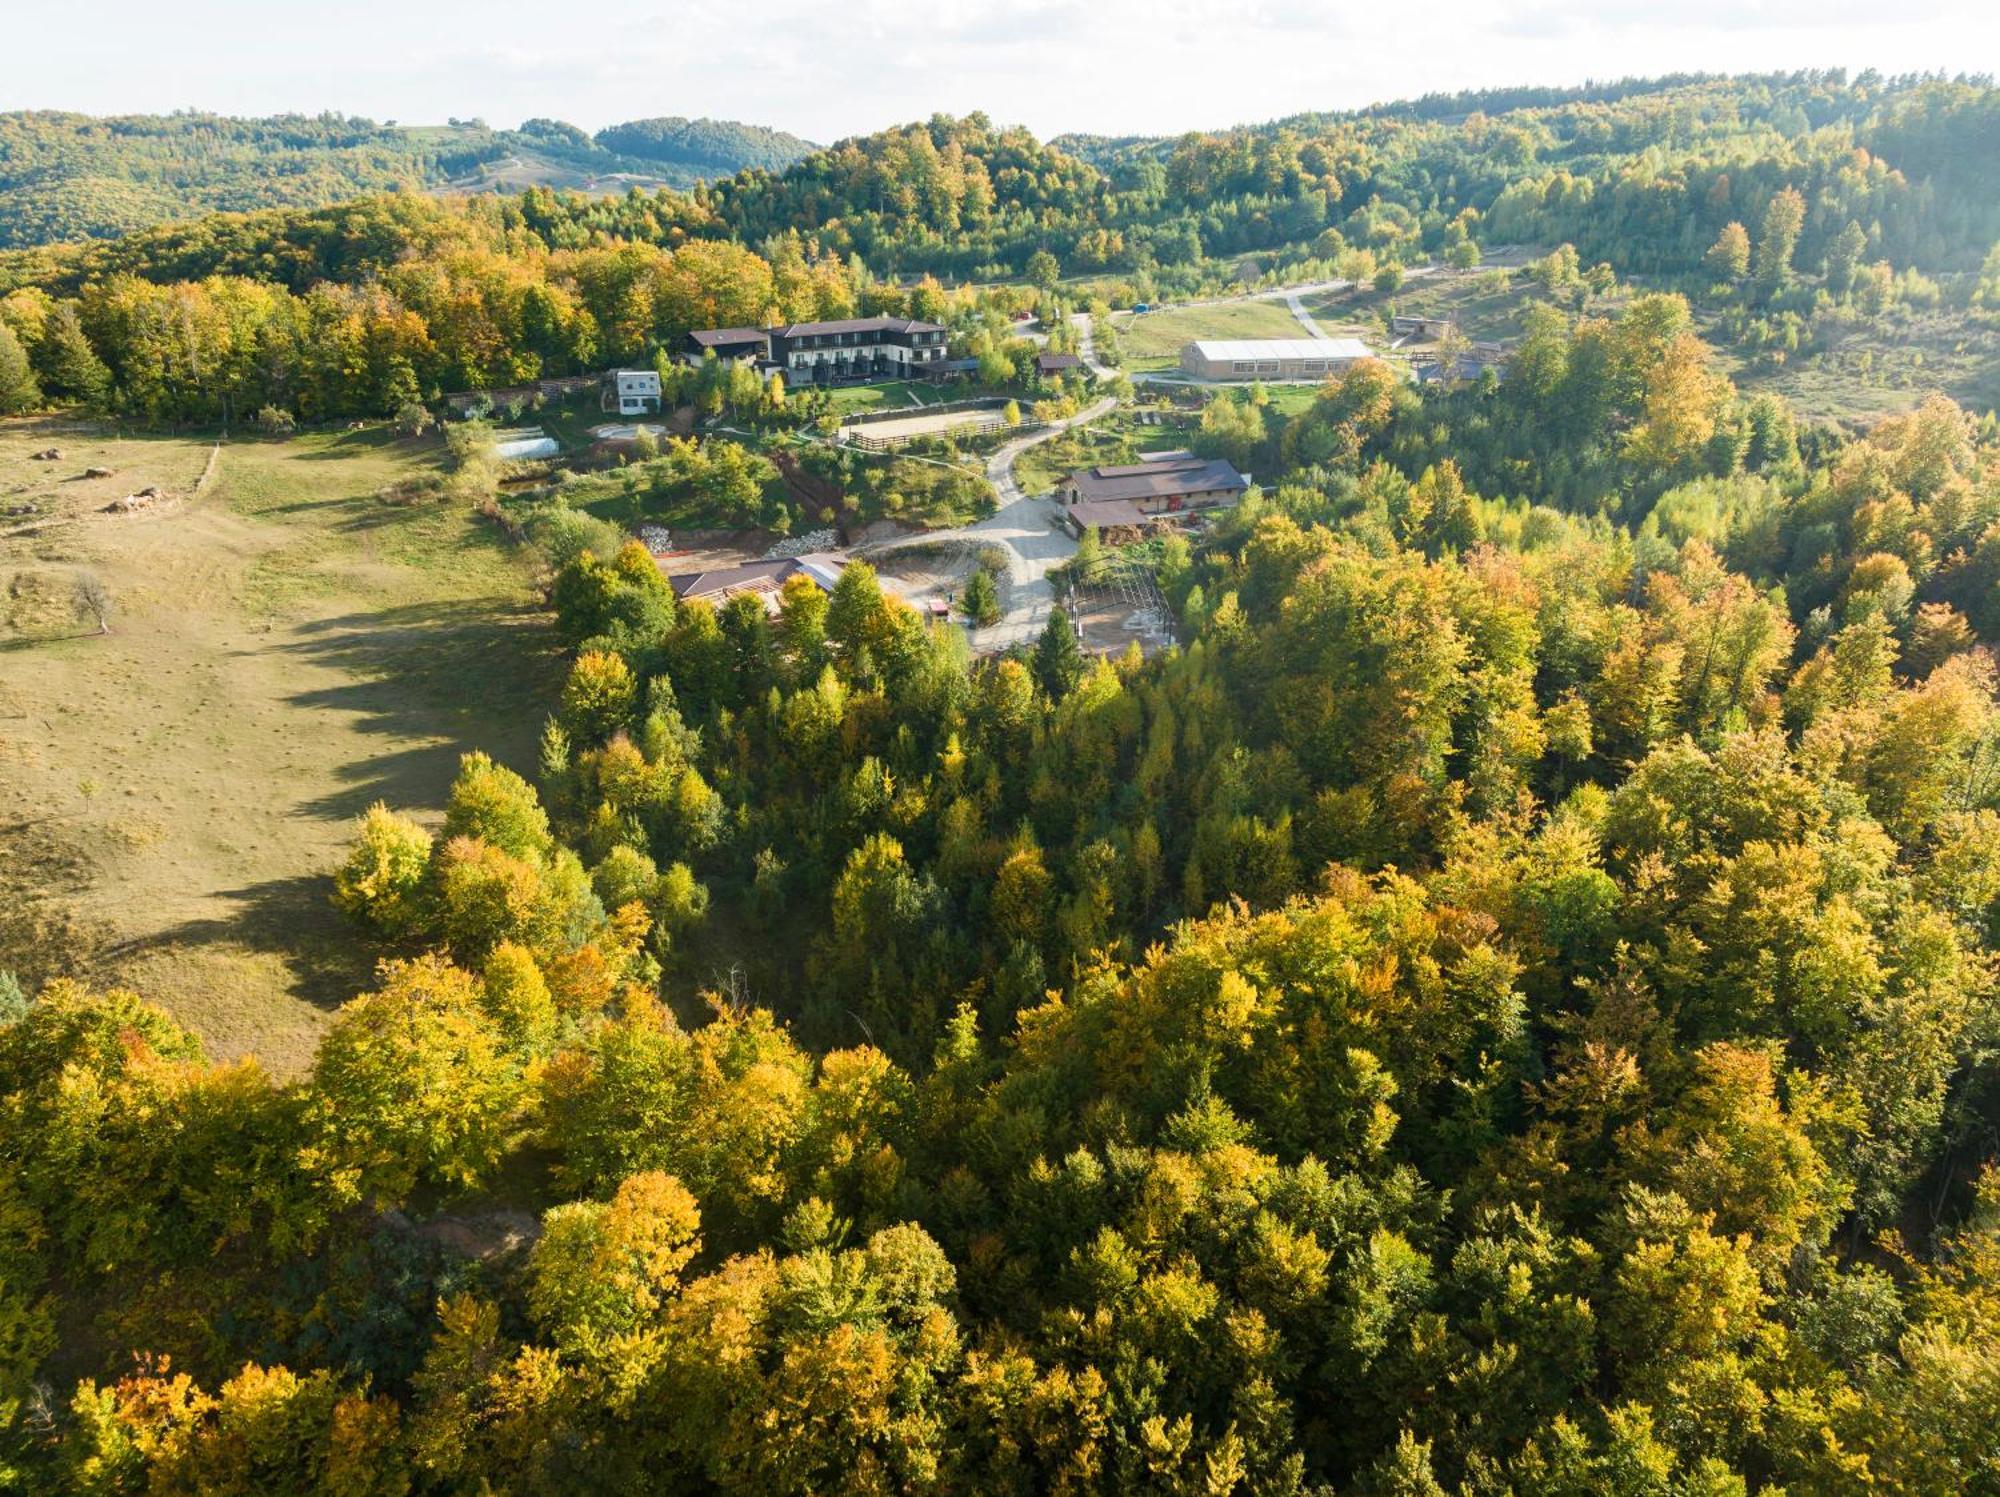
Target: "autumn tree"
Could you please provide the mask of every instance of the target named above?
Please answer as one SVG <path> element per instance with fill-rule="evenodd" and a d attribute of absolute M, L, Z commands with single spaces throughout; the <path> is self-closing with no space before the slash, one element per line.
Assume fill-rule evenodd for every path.
<path fill-rule="evenodd" d="M 1705 256 L 1705 262 L 1712 273 L 1719 277 L 1732 281 L 1741 279 L 1748 272 L 1751 249 L 1748 233 L 1741 223 L 1731 222 L 1725 226 Z"/>
<path fill-rule="evenodd" d="M 309 1141 L 300 1158 L 337 1200 L 399 1204 L 421 1185 L 463 1190 L 483 1181 L 498 1162 L 521 1101 L 519 1065 L 507 1055 L 481 1004 L 478 979 L 438 957 L 385 963 L 381 986 L 345 1005 L 320 1047 L 309 1082 L 307 1113 Z"/>
<path fill-rule="evenodd" d="M 1805 202 L 1798 190 L 1788 187 L 1775 194 L 1766 206 L 1756 247 L 1755 266 L 1758 286 L 1767 295 L 1779 288 L 1790 276 L 1792 256 L 1805 218 Z"/>

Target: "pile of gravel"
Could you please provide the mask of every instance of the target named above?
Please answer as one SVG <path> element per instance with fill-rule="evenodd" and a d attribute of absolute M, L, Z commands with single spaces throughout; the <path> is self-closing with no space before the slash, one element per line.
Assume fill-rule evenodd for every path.
<path fill-rule="evenodd" d="M 791 536 L 779 541 L 766 552 L 764 559 L 783 559 L 835 549 L 838 545 L 838 531 L 828 528 Z"/>

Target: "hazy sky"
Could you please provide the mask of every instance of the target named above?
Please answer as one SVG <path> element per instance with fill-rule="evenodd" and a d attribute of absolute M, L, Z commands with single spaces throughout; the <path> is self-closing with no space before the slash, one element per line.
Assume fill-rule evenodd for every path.
<path fill-rule="evenodd" d="M 101 114 L 189 107 L 248 114 L 329 109 L 412 123 L 478 115 L 505 127 L 540 114 L 591 127 L 657 114 L 705 115 L 774 124 L 823 141 L 938 112 L 981 110 L 1047 135 L 1067 131 L 1170 133 L 1477 86 L 1563 82 L 1684 70 L 1734 71 L 1843 66 L 1851 70 L 2000 72 L 2000 0 L 1440 0 L 1427 5 L 1286 0 L 996 0 L 758 0 L 552 4 L 544 0 L 336 0 L 311 6 L 256 0 L 0 0 L 0 108 L 66 108 Z"/>

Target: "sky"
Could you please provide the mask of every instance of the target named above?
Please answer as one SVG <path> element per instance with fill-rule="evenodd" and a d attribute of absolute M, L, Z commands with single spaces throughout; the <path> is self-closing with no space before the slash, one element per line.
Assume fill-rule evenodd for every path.
<path fill-rule="evenodd" d="M 332 0 L 309 6 L 258 0 L 0 0 L 0 109 L 61 108 L 102 115 L 193 108 L 232 114 L 334 111 L 409 124 L 479 116 L 497 127 L 544 115 L 592 129 L 630 119 L 677 113 L 774 125 L 822 142 L 940 113 L 984 111 L 1000 123 L 1023 123 L 1044 137 L 1064 132 L 1169 134 L 1475 87 L 1552 84 L 1690 70 L 1730 72 L 1824 68 L 2000 73 L 2000 0 L 1432 0 L 1428 5 L 1294 0 L 878 0 L 652 0 L 560 5 L 541 0 Z"/>

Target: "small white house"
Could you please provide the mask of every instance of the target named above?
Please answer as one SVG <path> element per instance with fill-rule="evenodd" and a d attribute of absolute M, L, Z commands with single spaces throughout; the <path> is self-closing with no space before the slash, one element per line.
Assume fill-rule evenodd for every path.
<path fill-rule="evenodd" d="M 662 388 L 660 376 L 655 370 L 622 369 L 611 371 L 605 375 L 602 402 L 603 409 L 623 415 L 657 414 L 662 409 Z"/>

